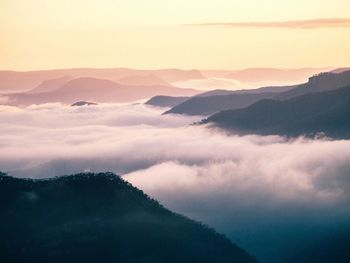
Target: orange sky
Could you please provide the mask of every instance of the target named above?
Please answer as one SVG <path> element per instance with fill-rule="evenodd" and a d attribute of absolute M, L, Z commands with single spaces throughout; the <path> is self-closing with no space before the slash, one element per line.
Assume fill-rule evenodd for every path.
<path fill-rule="evenodd" d="M 284 68 L 299 67 L 350 66 L 350 0 L 254 0 L 236 1 L 218 0 L 214 1 L 196 0 L 69 0 L 0 0 L 0 69 L 28 70 L 37 69 L 79 67 L 109 67 L 162 68 L 172 67 L 185 68 L 195 68 L 230 69 L 252 67 L 277 67 Z M 199 25 L 197 24 L 220 23 L 220 25 Z"/>

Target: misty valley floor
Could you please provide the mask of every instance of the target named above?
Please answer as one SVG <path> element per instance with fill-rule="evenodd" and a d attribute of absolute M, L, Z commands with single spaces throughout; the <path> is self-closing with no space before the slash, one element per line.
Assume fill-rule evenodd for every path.
<path fill-rule="evenodd" d="M 87 171 L 96 172 L 111 171 L 121 175 L 125 179 L 159 201 L 168 208 L 211 226 L 258 258 L 260 262 L 281 262 L 290 256 L 314 244 L 335 238 L 349 229 L 350 209 L 349 200 L 350 140 L 341 140 L 297 138 L 289 139 L 278 136 L 237 136 L 203 126 L 188 125 L 201 119 L 200 116 L 160 115 L 165 109 L 138 104 L 106 104 L 78 107 L 60 104 L 43 104 L 21 108 L 9 106 L 0 106 L 0 119 L 2 126 L 0 133 L 0 166 L 2 171 L 17 177 L 44 178 Z"/>

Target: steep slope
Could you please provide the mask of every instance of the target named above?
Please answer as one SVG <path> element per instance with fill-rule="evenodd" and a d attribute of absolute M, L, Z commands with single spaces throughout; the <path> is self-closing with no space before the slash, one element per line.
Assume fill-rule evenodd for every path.
<path fill-rule="evenodd" d="M 155 96 L 153 97 L 147 101 L 146 102 L 145 104 L 154 106 L 163 107 L 173 107 L 189 99 L 191 97 L 182 97 L 164 96 Z"/>
<path fill-rule="evenodd" d="M 115 81 L 123 85 L 133 85 L 152 86 L 171 86 L 171 84 L 163 80 L 152 74 L 148 75 L 142 76 L 144 75 L 129 76 L 121 78 L 116 79 Z"/>
<path fill-rule="evenodd" d="M 319 133 L 323 133 L 328 136 L 336 138 L 350 138 L 350 85 L 349 87 L 331 91 L 313 93 L 283 101 L 269 100 L 262 100 L 244 109 L 223 111 L 213 115 L 202 122 L 207 123 L 212 123 L 218 126 L 234 130 L 236 132 L 243 133 L 266 134 L 276 134 L 290 136 L 296 136 L 300 135 L 313 136 Z"/>
<path fill-rule="evenodd" d="M 9 101 L 8 104 L 17 105 L 25 105 L 55 102 L 61 102 L 71 104 L 79 100 L 101 102 L 129 102 L 148 98 L 158 94 L 171 95 L 193 95 L 198 93 L 199 91 L 188 89 L 183 89 L 166 86 L 133 86 L 121 85 L 115 82 L 109 80 L 92 78 L 77 78 L 66 83 L 60 88 L 52 91 L 32 94 L 33 93 L 8 94 Z"/>
<path fill-rule="evenodd" d="M 254 259 L 223 236 L 204 226 L 166 209 L 140 191 L 113 174 L 108 173 L 100 174 L 87 173 L 42 180 L 21 179 L 0 175 L 0 205 L 1 209 L 0 224 L 0 257 L 2 262 L 37 262 L 39 258 L 41 262 L 134 262 L 199 262 L 256 262 Z"/>

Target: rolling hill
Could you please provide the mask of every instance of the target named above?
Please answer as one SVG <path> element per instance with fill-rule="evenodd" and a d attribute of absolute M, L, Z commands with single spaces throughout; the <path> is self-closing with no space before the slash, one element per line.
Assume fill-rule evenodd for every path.
<path fill-rule="evenodd" d="M 0 173 L 0 205 L 1 209 L 0 224 L 0 254 L 1 262 L 38 262 L 38 258 L 42 262 L 122 262 L 126 263 L 151 262 L 195 262 L 202 263 L 219 262 L 254 263 L 255 259 L 227 239 L 210 228 L 168 210 L 136 188 L 115 175 L 110 173 L 97 174 L 86 173 L 39 180 L 13 178 Z"/>

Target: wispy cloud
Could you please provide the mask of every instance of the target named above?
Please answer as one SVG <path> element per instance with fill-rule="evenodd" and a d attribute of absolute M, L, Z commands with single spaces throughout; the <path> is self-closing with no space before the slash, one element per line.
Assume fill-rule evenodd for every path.
<path fill-rule="evenodd" d="M 350 27 L 350 18 L 319 18 L 317 19 L 299 20 L 279 21 L 257 22 L 244 22 L 220 23 L 222 22 L 214 23 L 207 23 L 189 24 L 192 26 L 215 26 L 236 27 L 248 27 L 271 28 L 289 28 L 294 29 L 298 28 L 307 29 L 326 28 L 345 27 Z"/>

